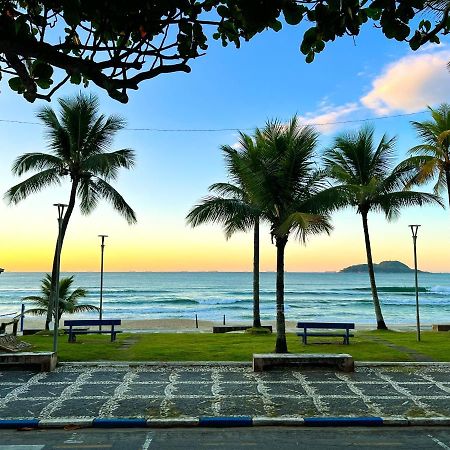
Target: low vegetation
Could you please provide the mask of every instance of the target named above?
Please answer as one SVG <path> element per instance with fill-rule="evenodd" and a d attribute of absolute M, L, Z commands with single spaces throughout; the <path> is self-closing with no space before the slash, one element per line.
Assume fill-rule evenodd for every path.
<path fill-rule="evenodd" d="M 102 360 L 137 361 L 251 361 L 253 353 L 267 353 L 273 351 L 276 335 L 258 335 L 245 333 L 239 334 L 153 333 L 129 334 L 125 333 L 118 336 L 117 341 L 113 343 L 109 342 L 109 336 L 79 336 L 76 343 L 69 344 L 66 336 L 60 336 L 58 353 L 60 361 L 98 361 Z M 304 346 L 293 332 L 286 335 L 291 353 L 349 353 L 358 361 L 450 361 L 450 333 L 422 332 L 422 342 L 416 342 L 415 332 L 375 331 L 357 332 L 348 347 L 335 338 L 311 338 L 312 343 Z M 52 336 L 26 336 L 23 340 L 32 344 L 35 351 L 49 351 L 52 346 Z"/>

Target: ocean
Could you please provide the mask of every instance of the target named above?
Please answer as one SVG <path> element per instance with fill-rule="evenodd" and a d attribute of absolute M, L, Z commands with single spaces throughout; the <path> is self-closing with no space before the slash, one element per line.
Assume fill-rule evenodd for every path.
<path fill-rule="evenodd" d="M 177 318 L 194 319 L 196 313 L 199 319 L 221 322 L 225 314 L 227 322 L 250 321 L 252 317 L 252 273 L 196 272 L 159 273 L 155 272 L 104 273 L 103 299 L 104 303 L 104 317 L 128 319 L 152 319 Z M 287 320 L 350 321 L 360 324 L 374 324 L 374 316 L 368 274 L 330 273 L 285 273 L 285 311 Z M 388 324 L 415 324 L 415 294 L 413 273 L 403 274 L 377 274 L 377 283 L 384 316 Z M 421 321 L 425 324 L 450 322 L 450 273 L 424 273 L 419 275 Z M 19 312 L 24 296 L 39 295 L 39 286 L 43 273 L 6 273 L 0 274 L 0 316 Z M 261 319 L 275 320 L 275 273 L 263 272 L 260 277 Z M 73 286 L 88 289 L 88 295 L 84 302 L 99 305 L 100 273 L 65 273 L 61 276 L 74 275 L 75 280 Z M 98 313 L 83 313 L 77 317 L 96 317 Z M 27 302 L 26 306 L 31 308 L 31 303 Z"/>

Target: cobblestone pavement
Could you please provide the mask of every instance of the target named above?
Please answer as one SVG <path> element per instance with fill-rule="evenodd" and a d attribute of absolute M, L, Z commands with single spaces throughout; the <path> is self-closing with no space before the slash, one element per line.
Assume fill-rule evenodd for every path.
<path fill-rule="evenodd" d="M 242 415 L 274 417 L 349 416 L 369 416 L 450 417 L 450 374 L 445 366 L 407 367 L 360 367 L 352 374 L 323 370 L 291 370 L 254 373 L 249 365 L 209 365 L 195 366 L 183 365 L 163 366 L 145 365 L 115 366 L 106 364 L 93 366 L 63 365 L 52 373 L 40 373 L 25 371 L 0 371 L 0 419 L 36 418 L 41 419 L 60 418 L 124 417 L 169 418 Z"/>

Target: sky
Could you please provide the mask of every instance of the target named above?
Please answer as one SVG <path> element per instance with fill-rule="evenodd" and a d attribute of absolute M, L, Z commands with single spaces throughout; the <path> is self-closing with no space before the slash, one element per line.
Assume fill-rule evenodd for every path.
<path fill-rule="evenodd" d="M 100 234 L 107 234 L 105 253 L 105 271 L 252 271 L 252 234 L 238 233 L 227 241 L 219 225 L 206 225 L 193 229 L 185 224 L 185 215 L 205 195 L 210 184 L 227 180 L 220 147 L 224 144 L 235 145 L 238 139 L 236 131 L 154 131 L 159 130 L 191 130 L 238 129 L 249 133 L 274 118 L 284 121 L 297 114 L 303 123 L 315 124 L 321 133 L 319 152 L 328 147 L 336 133 L 357 130 L 367 118 L 375 126 L 378 140 L 384 134 L 397 137 L 397 153 L 399 162 L 418 141 L 409 121 L 427 119 L 426 107 L 450 101 L 450 75 L 445 66 L 450 59 L 450 48 L 445 43 L 412 52 L 406 44 L 388 40 L 379 31 L 368 26 L 358 38 L 343 38 L 329 44 L 312 64 L 306 64 L 299 50 L 301 29 L 286 26 L 278 33 L 266 31 L 238 49 L 211 41 L 207 54 L 191 63 L 192 72 L 164 75 L 142 83 L 126 105 L 115 102 L 92 84 L 86 91 L 98 94 L 104 114 L 119 114 L 127 120 L 127 128 L 118 134 L 110 150 L 133 148 L 138 160 L 134 169 L 121 172 L 115 186 L 137 213 L 138 223 L 131 226 L 105 202 L 88 216 L 82 216 L 78 209 L 73 213 L 65 239 L 61 262 L 61 271 L 98 271 L 100 266 Z M 0 266 L 9 271 L 50 271 L 57 232 L 57 213 L 53 203 L 68 202 L 69 182 L 58 188 L 49 188 L 14 206 L 0 201 Z M 370 213 L 369 220 L 374 261 L 399 260 L 413 266 L 412 239 L 408 224 L 421 224 L 418 241 L 419 269 L 441 272 L 450 272 L 449 233 L 449 210 L 434 206 L 405 209 L 396 221 L 389 222 L 380 214 Z M 333 271 L 366 261 L 361 218 L 349 207 L 333 215 L 333 233 L 312 238 L 304 245 L 291 238 L 287 246 L 285 266 L 287 271 Z M 0 193 L 22 180 L 11 175 L 11 165 L 17 156 L 26 152 L 47 151 L 42 125 L 0 122 Z M 3 82 L 0 94 L 0 120 L 37 122 L 35 115 L 46 103 L 31 104 L 12 92 Z M 261 271 L 275 271 L 275 247 L 271 244 L 268 227 L 261 229 Z M 59 96 L 76 95 L 80 86 L 66 85 Z M 153 129 L 146 131 L 131 130 L 137 128 Z M 58 108 L 54 98 L 51 107 Z"/>

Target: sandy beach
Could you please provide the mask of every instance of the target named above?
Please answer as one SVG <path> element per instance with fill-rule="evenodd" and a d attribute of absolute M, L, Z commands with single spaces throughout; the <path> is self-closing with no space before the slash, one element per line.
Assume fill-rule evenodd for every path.
<path fill-rule="evenodd" d="M 141 320 L 137 319 L 135 320 L 122 320 L 122 324 L 120 328 L 122 331 L 137 332 L 145 332 L 149 333 L 154 332 L 212 332 L 212 327 L 216 325 L 222 325 L 222 322 L 217 322 L 201 320 L 198 321 L 198 329 L 194 320 L 184 319 L 149 319 Z M 44 329 L 44 322 L 42 318 L 34 317 L 26 317 L 24 324 L 24 329 Z M 388 324 L 391 330 L 406 331 L 411 331 L 415 330 L 415 324 Z M 363 330 L 370 330 L 375 329 L 375 324 L 356 324 L 356 329 Z M 286 328 L 288 332 L 293 332 L 297 331 L 295 321 L 286 321 Z M 229 325 L 247 325 L 247 323 L 230 321 L 225 324 Z M 427 331 L 431 330 L 431 324 L 422 324 L 421 329 Z M 272 325 L 275 330 L 275 321 L 267 321 L 262 325 Z M 72 318 L 68 316 L 61 320 L 61 327 L 63 327 L 63 320 Z M 249 328 L 252 323 L 248 323 Z"/>

